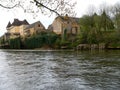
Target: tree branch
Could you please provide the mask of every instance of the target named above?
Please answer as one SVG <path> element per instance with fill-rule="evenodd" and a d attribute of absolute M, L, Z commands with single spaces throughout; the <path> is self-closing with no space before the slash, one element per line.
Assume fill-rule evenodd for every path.
<path fill-rule="evenodd" d="M 8 9 L 12 9 L 18 6 L 19 4 L 20 3 L 16 4 L 15 5 L 10 7 L 8 5 L 8 7 L 1 4 L 0 3 L 0 7 L 2 7 Z"/>
<path fill-rule="evenodd" d="M 36 0 L 34 0 L 34 1 L 38 7 L 41 6 L 49 10 L 50 11 L 55 13 L 59 16 L 61 16 L 58 12 L 44 5 Z"/>

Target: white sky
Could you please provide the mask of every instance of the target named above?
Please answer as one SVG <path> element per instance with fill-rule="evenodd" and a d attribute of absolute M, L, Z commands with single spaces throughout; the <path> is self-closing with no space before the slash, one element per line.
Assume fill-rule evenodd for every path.
<path fill-rule="evenodd" d="M 36 17 L 34 20 L 33 15 L 25 13 L 24 14 L 22 9 L 17 10 L 19 9 L 15 10 L 17 11 L 13 10 L 8 10 L 10 11 L 1 8 L 0 6 L 1 10 L 0 8 L 0 36 L 4 34 L 6 31 L 6 27 L 9 21 L 12 22 L 13 22 L 14 18 L 19 18 L 17 19 L 22 20 L 26 19 L 30 24 L 35 22 L 37 21 L 41 21 L 46 28 L 52 23 L 55 17 L 54 15 L 50 17 L 49 16 L 45 16 L 41 14 L 37 17 Z M 120 4 L 120 0 L 76 0 L 77 1 L 77 6 L 76 4 L 75 10 L 77 14 L 76 18 L 77 17 L 80 17 L 86 13 L 88 9 L 89 6 L 91 5 L 95 5 L 95 7 L 99 7 L 101 4 L 106 3 L 108 5 L 112 5 L 119 2 Z M 74 1 L 76 1 L 74 0 L 72 0 Z"/>

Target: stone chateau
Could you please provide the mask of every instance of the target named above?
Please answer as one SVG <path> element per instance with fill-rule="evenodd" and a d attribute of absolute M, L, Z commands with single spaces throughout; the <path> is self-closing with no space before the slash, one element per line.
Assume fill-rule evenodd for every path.
<path fill-rule="evenodd" d="M 47 28 L 50 30 L 51 30 L 57 34 L 64 34 L 66 31 L 67 34 L 71 34 L 75 35 L 79 34 L 80 28 L 79 22 L 79 18 L 71 17 L 70 18 L 67 14 L 66 16 L 60 16 L 56 17 L 52 24 Z"/>
<path fill-rule="evenodd" d="M 7 40 L 19 37 L 25 38 L 23 37 L 29 37 L 33 35 L 35 35 L 43 31 L 51 31 L 57 34 L 62 35 L 65 33 L 68 34 L 75 35 L 79 34 L 80 28 L 79 22 L 79 18 L 71 17 L 70 18 L 67 14 L 66 16 L 60 16 L 56 17 L 52 24 L 50 25 L 49 25 L 48 29 L 45 29 L 44 25 L 39 21 L 36 22 L 32 24 L 29 24 L 27 20 L 19 21 L 21 20 L 15 19 L 14 20 L 12 23 L 10 21 L 6 27 L 7 31 L 3 36 L 5 40 Z"/>
<path fill-rule="evenodd" d="M 6 28 L 7 30 L 7 31 L 4 36 L 5 40 L 6 40 L 19 37 L 28 37 L 34 35 L 32 34 L 36 34 L 40 32 L 45 30 L 45 28 L 43 24 L 39 21 L 35 22 L 36 23 L 30 24 L 26 21 L 28 20 L 19 21 L 21 20 L 15 19 L 14 19 L 13 23 L 11 23 L 9 22 Z"/>

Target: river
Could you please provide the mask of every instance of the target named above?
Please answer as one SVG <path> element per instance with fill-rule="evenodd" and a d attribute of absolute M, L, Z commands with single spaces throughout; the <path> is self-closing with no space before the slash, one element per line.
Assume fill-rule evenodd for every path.
<path fill-rule="evenodd" d="M 104 50 L 98 51 L 97 50 L 91 51 L 44 51 L 24 50 L 0 50 L 0 90 L 120 90 L 120 52 L 119 50 L 111 51 L 113 50 L 105 51 Z"/>

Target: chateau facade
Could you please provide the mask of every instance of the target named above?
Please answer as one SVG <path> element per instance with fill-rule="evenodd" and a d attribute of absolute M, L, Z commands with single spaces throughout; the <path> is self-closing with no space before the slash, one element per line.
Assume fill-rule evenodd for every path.
<path fill-rule="evenodd" d="M 39 21 L 35 22 L 36 23 L 30 24 L 26 21 L 28 20 L 19 21 L 21 20 L 15 19 L 14 19 L 13 23 L 11 23 L 9 22 L 6 28 L 7 31 L 4 35 L 4 39 L 6 40 L 15 38 L 20 37 L 28 37 L 34 35 L 32 34 L 36 34 L 42 31 L 45 31 L 45 28 L 43 24 Z"/>
<path fill-rule="evenodd" d="M 24 29 L 30 24 L 25 20 L 21 21 L 17 19 L 14 19 L 13 23 L 12 24 L 9 22 L 6 28 L 7 30 L 7 31 L 4 36 L 5 38 L 5 40 L 18 37 L 20 36 L 24 36 Z"/>
<path fill-rule="evenodd" d="M 64 33 L 76 35 L 78 34 L 80 30 L 79 19 L 80 18 L 70 17 L 67 15 L 65 16 L 60 16 L 56 17 L 52 24 L 50 25 L 48 29 L 51 30 L 57 34 L 64 34 Z"/>

